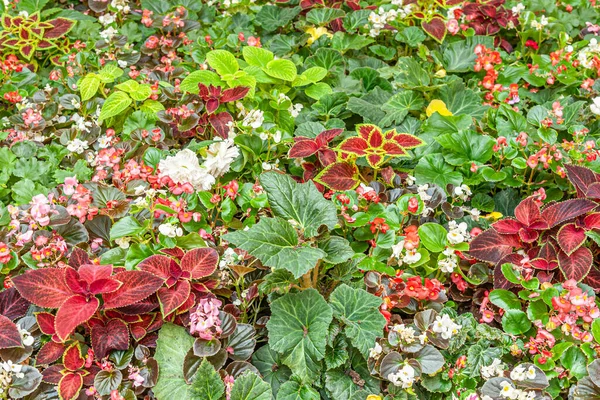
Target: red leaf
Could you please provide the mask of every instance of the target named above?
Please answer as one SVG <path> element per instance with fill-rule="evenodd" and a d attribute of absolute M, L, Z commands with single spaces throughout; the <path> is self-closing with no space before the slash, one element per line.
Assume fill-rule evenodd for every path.
<path fill-rule="evenodd" d="M 93 295 L 99 294 L 110 293 L 115 291 L 119 289 L 122 283 L 114 279 L 100 279 L 93 282 L 90 286 L 90 293 L 95 294 Z"/>
<path fill-rule="evenodd" d="M 80 267 L 78 271 L 80 278 L 84 280 L 89 284 L 97 280 L 110 278 L 113 272 L 113 268 L 112 265 L 103 265 L 85 264 Z"/>
<path fill-rule="evenodd" d="M 44 268 L 36 270 L 30 270 L 23 274 L 12 278 L 13 283 L 21 295 L 30 302 L 44 308 L 59 308 L 72 294 L 72 292 L 66 283 L 65 276 L 65 268 Z"/>
<path fill-rule="evenodd" d="M 50 342 L 45 343 L 39 351 L 36 358 L 36 365 L 46 364 L 50 364 L 54 362 L 60 358 L 63 354 L 65 350 L 65 345 L 61 343 L 57 343 L 53 341 L 48 341 Z"/>
<path fill-rule="evenodd" d="M 540 208 L 532 196 L 530 196 L 519 203 L 515 209 L 515 215 L 517 220 L 523 224 L 528 227 L 540 219 L 541 215 Z"/>
<path fill-rule="evenodd" d="M 413 135 L 408 134 L 404 133 L 394 134 L 392 140 L 400 146 L 406 149 L 410 149 L 418 147 L 424 144 L 424 141 Z"/>
<path fill-rule="evenodd" d="M 70 268 L 65 268 L 65 278 L 67 285 L 73 293 L 80 294 L 85 294 L 87 291 L 87 282 L 80 279 L 79 275 L 75 269 L 68 267 Z"/>
<path fill-rule="evenodd" d="M 314 154 L 319 150 L 319 146 L 312 140 L 304 140 L 298 141 L 299 138 L 295 138 L 296 142 L 290 149 L 288 154 L 290 158 L 301 158 L 308 157 Z"/>
<path fill-rule="evenodd" d="M 206 103 L 206 109 L 209 114 L 211 114 L 215 112 L 218 108 L 220 104 L 218 99 L 210 98 Z"/>
<path fill-rule="evenodd" d="M 126 323 L 119 319 L 112 319 L 105 325 L 98 325 L 93 327 L 91 331 L 91 339 L 95 357 L 100 360 L 108 355 L 112 350 L 127 350 L 129 347 L 129 333 L 127 325 Z"/>
<path fill-rule="evenodd" d="M 571 165 L 563 165 L 567 171 L 567 175 L 572 184 L 577 188 L 578 197 L 584 197 L 589 185 L 598 181 L 597 175 L 593 171 L 588 168 L 579 166 Z"/>
<path fill-rule="evenodd" d="M 249 87 L 243 87 L 238 87 L 232 88 L 224 91 L 221 97 L 221 102 L 230 102 L 239 100 L 246 96 L 246 95 L 250 89 Z"/>
<path fill-rule="evenodd" d="M 520 222 L 514 219 L 510 218 L 506 218 L 496 222 L 491 225 L 498 233 L 503 234 L 516 234 L 520 231 L 523 226 Z"/>
<path fill-rule="evenodd" d="M 535 230 L 531 229 L 525 229 L 525 228 L 520 230 L 518 234 L 522 241 L 526 243 L 532 243 L 538 239 L 539 237 L 539 232 Z"/>
<path fill-rule="evenodd" d="M 64 18 L 57 18 L 53 20 L 47 21 L 46 22 L 52 25 L 52 28 L 45 30 L 43 38 L 46 39 L 53 39 L 58 38 L 64 35 L 70 31 L 74 24 L 74 21 L 69 20 Z"/>
<path fill-rule="evenodd" d="M 600 213 L 592 213 L 587 215 L 584 219 L 584 224 L 586 229 L 600 229 Z"/>
<path fill-rule="evenodd" d="M 57 385 L 62 377 L 63 376 L 61 372 L 65 367 L 61 364 L 56 364 L 42 370 L 42 376 L 43 381 L 50 384 Z"/>
<path fill-rule="evenodd" d="M 539 270 L 548 271 L 556 269 L 558 266 L 558 261 L 554 260 L 550 261 L 546 259 L 542 258 L 535 258 L 530 261 L 531 265 L 535 268 Z"/>
<path fill-rule="evenodd" d="M 133 304 L 146 298 L 153 294 L 163 285 L 164 279 L 158 277 L 151 273 L 143 271 L 125 271 L 115 274 L 113 278 L 123 283 L 123 284 L 117 291 L 103 295 L 104 303 L 104 309 L 109 309 L 123 307 Z"/>
<path fill-rule="evenodd" d="M 592 252 L 586 247 L 581 247 L 573 253 L 570 256 L 561 251 L 558 255 L 559 266 L 566 279 L 573 279 L 578 282 L 585 278 L 592 266 L 593 260 Z"/>
<path fill-rule="evenodd" d="M 366 154 L 366 150 L 370 147 L 367 141 L 360 137 L 352 137 L 343 141 L 339 146 L 339 150 L 349 153 L 354 154 L 361 156 Z"/>
<path fill-rule="evenodd" d="M 159 303 L 157 297 L 153 295 L 149 297 L 132 305 L 121 308 L 118 310 L 124 314 L 131 315 L 138 315 L 144 313 L 150 312 L 154 310 L 159 307 Z"/>
<path fill-rule="evenodd" d="M 0 349 L 12 348 L 17 347 L 23 347 L 21 340 L 21 335 L 16 325 L 10 319 L 3 315 L 0 315 Z"/>
<path fill-rule="evenodd" d="M 558 232 L 557 237 L 557 241 L 561 249 L 568 255 L 570 255 L 582 245 L 585 241 L 587 237 L 584 229 L 578 228 L 574 223 L 570 223 L 562 226 Z"/>
<path fill-rule="evenodd" d="M 388 155 L 399 156 L 406 155 L 407 153 L 403 148 L 394 142 L 393 141 L 389 141 L 385 143 L 384 143 L 382 147 L 386 154 Z"/>
<path fill-rule="evenodd" d="M 600 270 L 597 266 L 593 266 L 586 277 L 585 276 L 584 283 L 586 284 L 593 288 L 596 292 L 600 291 Z"/>
<path fill-rule="evenodd" d="M 358 178 L 358 170 L 356 165 L 342 162 L 338 162 L 328 165 L 315 179 L 315 181 L 324 185 L 333 190 L 342 191 L 354 189 L 360 184 L 360 180 Z"/>
<path fill-rule="evenodd" d="M 421 20 L 421 25 L 424 30 L 432 37 L 436 40 L 441 43 L 445 37 L 446 33 L 446 24 L 440 17 L 435 17 L 428 22 Z"/>
<path fill-rule="evenodd" d="M 233 122 L 233 118 L 229 112 L 225 111 L 215 114 L 211 114 L 209 117 L 209 121 L 214 130 L 216 131 L 217 135 L 225 139 L 227 139 L 229 135 L 230 129 L 231 128 L 227 125 L 231 122 Z"/>
<path fill-rule="evenodd" d="M 187 300 L 191 291 L 191 286 L 189 282 L 185 280 L 179 282 L 171 288 L 164 287 L 158 290 L 157 295 L 160 303 L 163 319 L 183 305 Z"/>
<path fill-rule="evenodd" d="M 382 129 L 377 128 L 372 130 L 370 136 L 368 140 L 369 146 L 372 148 L 378 148 L 382 146 L 384 141 L 383 134 L 381 130 Z"/>
<path fill-rule="evenodd" d="M 557 259 L 557 255 L 555 247 L 550 243 L 548 242 L 541 247 L 537 256 L 538 257 L 548 260 L 555 260 Z"/>
<path fill-rule="evenodd" d="M 198 279 L 206 277 L 212 274 L 216 270 L 219 260 L 219 256 L 216 250 L 209 248 L 198 248 L 187 252 L 183 257 L 181 261 L 181 270 L 191 272 L 191 279 Z"/>
<path fill-rule="evenodd" d="M 330 142 L 344 131 L 343 129 L 329 129 L 331 130 L 326 130 L 318 134 L 315 140 L 319 147 L 327 145 Z"/>
<path fill-rule="evenodd" d="M 182 249 L 178 247 L 173 247 L 175 248 L 169 248 L 161 249 L 160 252 L 176 258 L 180 260 L 185 254 L 185 253 Z"/>
<path fill-rule="evenodd" d="M 58 392 L 61 400 L 73 400 L 77 398 L 83 385 L 83 379 L 81 375 L 77 373 L 70 373 L 63 376 L 58 385 Z"/>
<path fill-rule="evenodd" d="M 377 126 L 369 124 L 363 124 L 357 126 L 357 131 L 359 134 L 361 138 L 362 138 L 366 141 L 368 140 L 373 130 L 380 130 Z"/>
<path fill-rule="evenodd" d="M 138 268 L 142 270 L 153 274 L 161 278 L 166 279 L 170 276 L 170 267 L 172 262 L 175 262 L 170 258 L 163 255 L 154 255 L 147 258 L 138 264 Z"/>
<path fill-rule="evenodd" d="M 600 199 L 600 183 L 591 183 L 593 184 L 589 185 L 587 193 L 586 192 L 586 197 L 594 199 Z"/>
<path fill-rule="evenodd" d="M 503 258 L 512 253 L 514 247 L 520 247 L 519 237 L 516 235 L 502 235 L 493 229 L 488 229 L 473 239 L 470 245 L 469 255 L 479 260 L 497 263 Z"/>
<path fill-rule="evenodd" d="M 337 158 L 336 154 L 333 150 L 329 149 L 323 149 L 318 151 L 317 155 L 319 160 L 323 166 L 327 166 L 335 162 Z"/>
<path fill-rule="evenodd" d="M 61 340 L 65 341 L 69 336 L 78 326 L 87 321 L 92 317 L 98 308 L 99 304 L 99 300 L 97 298 L 93 297 L 88 300 L 82 295 L 75 295 L 68 299 L 59 309 L 56 315 L 55 324 L 56 333 Z"/>
<path fill-rule="evenodd" d="M 42 332 L 47 335 L 53 335 L 56 333 L 55 326 L 55 316 L 47 312 L 40 312 L 36 314 L 36 319 L 39 327 Z"/>
<path fill-rule="evenodd" d="M 25 298 L 20 295 L 16 288 L 12 287 L 12 288 L 0 292 L 0 314 L 12 320 L 25 315 L 26 314 L 30 304 Z"/>
<path fill-rule="evenodd" d="M 374 168 L 377 168 L 382 161 L 383 163 L 383 156 L 382 156 L 378 154 L 370 154 L 368 155 L 367 156 L 367 160 L 370 165 Z"/>
<path fill-rule="evenodd" d="M 63 363 L 65 368 L 70 371 L 76 371 L 80 369 L 84 366 L 85 362 L 85 358 L 82 356 L 80 348 L 78 342 L 76 342 L 68 347 L 64 354 L 63 359 Z"/>
<path fill-rule="evenodd" d="M 569 200 L 550 205 L 543 210 L 542 215 L 542 219 L 547 222 L 550 228 L 554 227 L 560 223 L 574 218 L 584 214 L 596 208 L 598 204 L 592 201 L 585 199 L 572 199 Z"/>
<path fill-rule="evenodd" d="M 72 252 L 70 256 L 68 261 L 68 265 L 78 270 L 80 266 L 86 264 L 91 264 L 91 262 L 87 252 L 77 247 L 75 247 Z"/>

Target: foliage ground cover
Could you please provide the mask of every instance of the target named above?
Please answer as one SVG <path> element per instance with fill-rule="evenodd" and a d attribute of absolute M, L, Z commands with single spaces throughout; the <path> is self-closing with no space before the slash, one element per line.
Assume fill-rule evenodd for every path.
<path fill-rule="evenodd" d="M 600 9 L 595 0 L 276 0 L 5 0 L 0 6 L 0 280 L 0 399 L 121 400 L 467 400 L 600 399 L 600 203 L 600 42 Z"/>

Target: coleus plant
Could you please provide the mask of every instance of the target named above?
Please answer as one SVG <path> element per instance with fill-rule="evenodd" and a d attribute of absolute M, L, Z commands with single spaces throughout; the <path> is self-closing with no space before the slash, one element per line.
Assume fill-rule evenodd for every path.
<path fill-rule="evenodd" d="M 600 229 L 600 213 L 596 212 L 598 203 L 591 198 L 582 198 L 550 203 L 542 207 L 541 201 L 530 195 L 515 208 L 515 218 L 507 218 L 493 223 L 492 227 L 475 238 L 471 243 L 469 253 L 472 258 L 497 264 L 494 271 L 494 285 L 498 288 L 508 288 L 515 285 L 505 279 L 500 266 L 507 263 L 511 263 L 525 280 L 530 280 L 535 274 L 540 281 L 551 281 L 555 275 L 555 270 L 559 268 L 565 279 L 573 279 L 578 282 L 584 279 L 595 289 L 600 289 L 600 282 L 594 278 L 597 274 L 589 274 L 592 268 L 596 243 L 586 239 L 598 237 L 596 230 Z M 581 184 L 582 177 L 571 172 L 570 177 L 572 182 Z M 578 168 L 566 167 L 571 171 L 582 171 Z M 578 188 L 582 197 L 587 192 Z"/>

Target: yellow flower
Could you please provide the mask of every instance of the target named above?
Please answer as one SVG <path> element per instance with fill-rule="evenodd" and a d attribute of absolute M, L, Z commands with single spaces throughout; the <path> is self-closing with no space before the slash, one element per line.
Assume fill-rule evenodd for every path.
<path fill-rule="evenodd" d="M 445 69 L 440 69 L 435 73 L 435 77 L 440 79 L 445 77 L 446 75 L 447 74 Z"/>
<path fill-rule="evenodd" d="M 492 212 L 484 217 L 485 219 L 492 220 L 498 220 L 504 216 L 501 213 L 497 212 Z"/>
<path fill-rule="evenodd" d="M 439 100 L 432 100 L 426 110 L 426 115 L 429 117 L 435 113 L 436 112 L 443 116 L 450 116 L 454 115 L 447 109 L 446 105 L 443 101 Z"/>
<path fill-rule="evenodd" d="M 307 41 L 307 44 L 310 45 L 313 43 L 322 36 L 325 35 L 329 37 L 330 39 L 333 35 L 324 27 L 320 27 L 316 28 L 314 27 L 310 27 L 306 29 L 306 31 L 310 36 Z"/>
<path fill-rule="evenodd" d="M 372 395 L 374 394 L 367 396 L 366 400 L 382 400 L 382 397 L 378 395 Z"/>

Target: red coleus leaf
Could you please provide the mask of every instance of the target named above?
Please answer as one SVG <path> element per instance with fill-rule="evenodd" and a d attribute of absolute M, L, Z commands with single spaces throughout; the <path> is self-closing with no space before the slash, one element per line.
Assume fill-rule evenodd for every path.
<path fill-rule="evenodd" d="M 56 333 L 55 326 L 55 317 L 53 314 L 46 312 L 38 312 L 36 316 L 37 323 L 42 333 L 48 335 L 53 335 Z"/>
<path fill-rule="evenodd" d="M 357 126 L 357 131 L 360 137 L 364 139 L 364 140 L 368 140 L 374 130 L 378 130 L 380 129 L 376 126 L 371 124 L 362 124 Z"/>
<path fill-rule="evenodd" d="M 113 272 L 113 268 L 112 265 L 103 265 L 85 264 L 80 266 L 79 271 L 78 269 L 79 278 L 84 280 L 89 284 L 97 280 L 110 278 Z"/>
<path fill-rule="evenodd" d="M 551 243 L 547 242 L 542 246 L 541 247 L 537 255 L 535 256 L 548 260 L 557 260 L 557 255 L 556 248 Z"/>
<path fill-rule="evenodd" d="M 512 235 L 508 234 L 502 235 L 493 229 L 488 229 L 473 239 L 470 245 L 469 255 L 479 260 L 497 263 L 506 256 L 512 253 L 513 248 L 522 246 L 521 245 L 518 235 Z"/>
<path fill-rule="evenodd" d="M 206 103 L 206 109 L 209 114 L 211 114 L 215 112 L 218 108 L 220 104 L 218 99 L 214 98 L 210 98 Z"/>
<path fill-rule="evenodd" d="M 0 349 L 12 348 L 17 347 L 23 347 L 21 340 L 21 335 L 15 323 L 13 323 L 10 319 L 3 315 L 0 315 Z"/>
<path fill-rule="evenodd" d="M 153 274 L 161 278 L 166 279 L 171 275 L 170 271 L 171 265 L 175 261 L 167 256 L 159 255 L 154 255 L 147 258 L 138 264 L 138 268 L 142 270 Z"/>
<path fill-rule="evenodd" d="M 587 192 L 589 185 L 600 181 L 598 178 L 597 174 L 588 168 L 579 166 L 571 165 L 563 165 L 567 171 L 567 175 L 572 184 L 574 185 L 577 190 L 578 197 L 584 197 Z"/>
<path fill-rule="evenodd" d="M 515 209 L 515 216 L 518 221 L 527 227 L 529 227 L 540 220 L 541 216 L 540 208 L 538 204 L 532 195 L 519 203 Z"/>
<path fill-rule="evenodd" d="M 424 145 L 425 143 L 424 141 L 413 135 L 408 134 L 404 133 L 397 133 L 395 129 L 386 133 L 386 138 L 391 141 L 395 143 L 405 149 L 410 149 L 418 147 Z M 388 137 L 390 133 L 394 134 L 390 137 Z"/>
<path fill-rule="evenodd" d="M 85 264 L 91 264 L 91 262 L 88 253 L 83 250 L 77 247 L 75 247 L 72 252 L 70 256 L 68 261 L 68 265 L 76 269 L 79 269 L 79 267 Z"/>
<path fill-rule="evenodd" d="M 352 137 L 348 138 L 341 143 L 338 148 L 342 151 L 360 156 L 367 154 L 367 149 L 369 149 L 369 144 L 365 138 L 359 137 Z"/>
<path fill-rule="evenodd" d="M 592 183 L 588 188 L 586 195 L 586 197 L 593 199 L 600 199 L 600 183 Z"/>
<path fill-rule="evenodd" d="M 336 154 L 333 150 L 329 149 L 322 149 L 317 152 L 317 154 L 318 158 L 321 163 L 323 166 L 327 166 L 335 162 L 337 158 Z"/>
<path fill-rule="evenodd" d="M 441 43 L 445 37 L 447 32 L 446 25 L 443 19 L 438 17 L 434 17 L 429 21 L 421 21 L 421 26 L 425 32 L 429 34 L 433 38 L 437 41 Z"/>
<path fill-rule="evenodd" d="M 586 277 L 584 279 L 584 283 L 588 285 L 594 289 L 595 291 L 599 291 L 600 289 L 600 270 L 597 266 L 593 266 L 590 270 Z"/>
<path fill-rule="evenodd" d="M 91 339 L 95 357 L 100 360 L 107 356 L 112 350 L 127 350 L 129 347 L 129 331 L 126 323 L 119 319 L 112 319 L 105 324 L 107 325 L 101 324 L 95 325 L 91 330 Z"/>
<path fill-rule="evenodd" d="M 216 250 L 209 248 L 198 248 L 189 251 L 184 255 L 181 261 L 181 269 L 184 271 L 190 272 L 192 279 L 198 279 L 206 277 L 212 274 L 216 270 L 219 260 L 219 256 Z"/>
<path fill-rule="evenodd" d="M 42 378 L 44 382 L 49 384 L 58 385 L 63 376 L 62 371 L 64 370 L 64 366 L 61 364 L 56 364 L 42 370 Z"/>
<path fill-rule="evenodd" d="M 13 287 L 0 292 L 0 314 L 12 320 L 25 315 L 26 314 L 30 304 L 25 298 L 20 295 L 16 288 Z"/>
<path fill-rule="evenodd" d="M 99 304 L 99 300 L 94 297 L 88 299 L 82 295 L 75 295 L 65 301 L 65 302 L 59 309 L 56 315 L 55 322 L 55 327 L 56 333 L 61 340 L 65 341 L 69 336 L 78 326 L 87 321 L 92 317 L 98 308 Z"/>
<path fill-rule="evenodd" d="M 113 278 L 123 283 L 117 291 L 109 293 L 103 295 L 104 303 L 104 309 L 108 309 L 124 307 L 145 299 L 156 292 L 163 284 L 164 279 L 146 271 L 123 271 L 114 275 Z"/>
<path fill-rule="evenodd" d="M 55 342 L 53 341 L 49 341 L 42 346 L 39 351 L 36 358 L 36 365 L 46 364 L 50 364 L 54 362 L 60 358 L 63 354 L 66 348 L 64 344 Z"/>
<path fill-rule="evenodd" d="M 551 228 L 563 222 L 577 217 L 595 209 L 599 205 L 591 200 L 583 199 L 573 199 L 571 200 L 564 201 L 545 207 L 542 213 L 542 218 L 549 226 Z"/>
<path fill-rule="evenodd" d="M 294 138 L 295 143 L 290 149 L 288 155 L 292 158 L 303 158 L 308 157 L 314 154 L 319 150 L 320 146 L 313 140 L 307 138 L 301 137 Z"/>
<path fill-rule="evenodd" d="M 58 392 L 61 400 L 74 400 L 78 397 L 80 392 L 83 385 L 83 377 L 78 373 L 68 373 L 62 377 L 58 385 Z"/>
<path fill-rule="evenodd" d="M 57 18 L 52 20 L 51 20 L 45 22 L 53 26 L 51 27 L 53 28 L 45 29 L 43 37 L 45 39 L 53 39 L 58 38 L 64 35 L 70 31 L 73 26 L 75 22 L 64 18 Z"/>
<path fill-rule="evenodd" d="M 333 139 L 341 134 L 344 130 L 342 129 L 329 129 L 319 133 L 315 139 L 316 143 L 321 147 L 325 146 L 330 143 Z"/>
<path fill-rule="evenodd" d="M 570 255 L 560 251 L 558 257 L 559 266 L 565 277 L 565 279 L 573 279 L 578 282 L 585 278 L 592 266 L 593 262 L 593 256 L 591 251 L 586 247 L 580 247 Z"/>
<path fill-rule="evenodd" d="M 76 371 L 82 368 L 85 364 L 85 359 L 81 353 L 81 350 L 79 346 L 78 341 L 68 347 L 63 356 L 63 362 L 64 368 L 70 371 Z"/>
<path fill-rule="evenodd" d="M 585 241 L 587 237 L 584 229 L 578 227 L 573 223 L 562 225 L 562 227 L 559 230 L 557 236 L 557 241 L 562 251 L 569 255 L 570 255 L 582 245 Z"/>
<path fill-rule="evenodd" d="M 161 312 L 165 318 L 184 304 L 190 296 L 191 286 L 189 282 L 184 280 L 178 282 L 173 287 L 164 287 L 158 290 L 157 294 L 160 304 Z"/>
<path fill-rule="evenodd" d="M 122 283 L 114 279 L 98 279 L 90 284 L 89 289 L 90 293 L 95 295 L 98 294 L 110 293 L 115 291 L 119 289 Z"/>
<path fill-rule="evenodd" d="M 220 101 L 224 103 L 227 102 L 231 102 L 239 100 L 246 96 L 250 89 L 249 87 L 244 87 L 241 86 L 233 88 L 223 91 Z"/>
<path fill-rule="evenodd" d="M 498 233 L 503 234 L 516 234 L 520 231 L 524 224 L 512 218 L 506 218 L 496 222 L 491 225 Z"/>
<path fill-rule="evenodd" d="M 176 258 L 180 260 L 185 254 L 185 253 L 182 249 L 178 247 L 173 247 L 175 248 L 171 248 L 161 249 L 160 252 L 168 255 L 172 257 Z"/>
<path fill-rule="evenodd" d="M 358 168 L 354 164 L 342 162 L 339 162 L 328 165 L 315 179 L 315 181 L 324 185 L 333 190 L 340 191 L 350 190 L 355 188 L 360 184 L 360 180 L 358 176 Z"/>
<path fill-rule="evenodd" d="M 21 295 L 30 302 L 41 307 L 48 308 L 59 308 L 73 294 L 66 282 L 65 276 L 66 268 L 45 268 L 36 270 L 30 270 L 23 274 L 12 278 L 13 283 Z"/>
<path fill-rule="evenodd" d="M 586 229 L 590 230 L 591 229 L 600 229 L 600 213 L 592 213 L 587 215 L 586 215 L 583 221 L 583 223 Z"/>
<path fill-rule="evenodd" d="M 225 111 L 215 114 L 211 114 L 209 117 L 209 121 L 211 125 L 217 134 L 219 136 L 225 139 L 227 139 L 229 135 L 230 129 L 229 123 L 233 123 L 233 118 L 229 112 Z"/>

